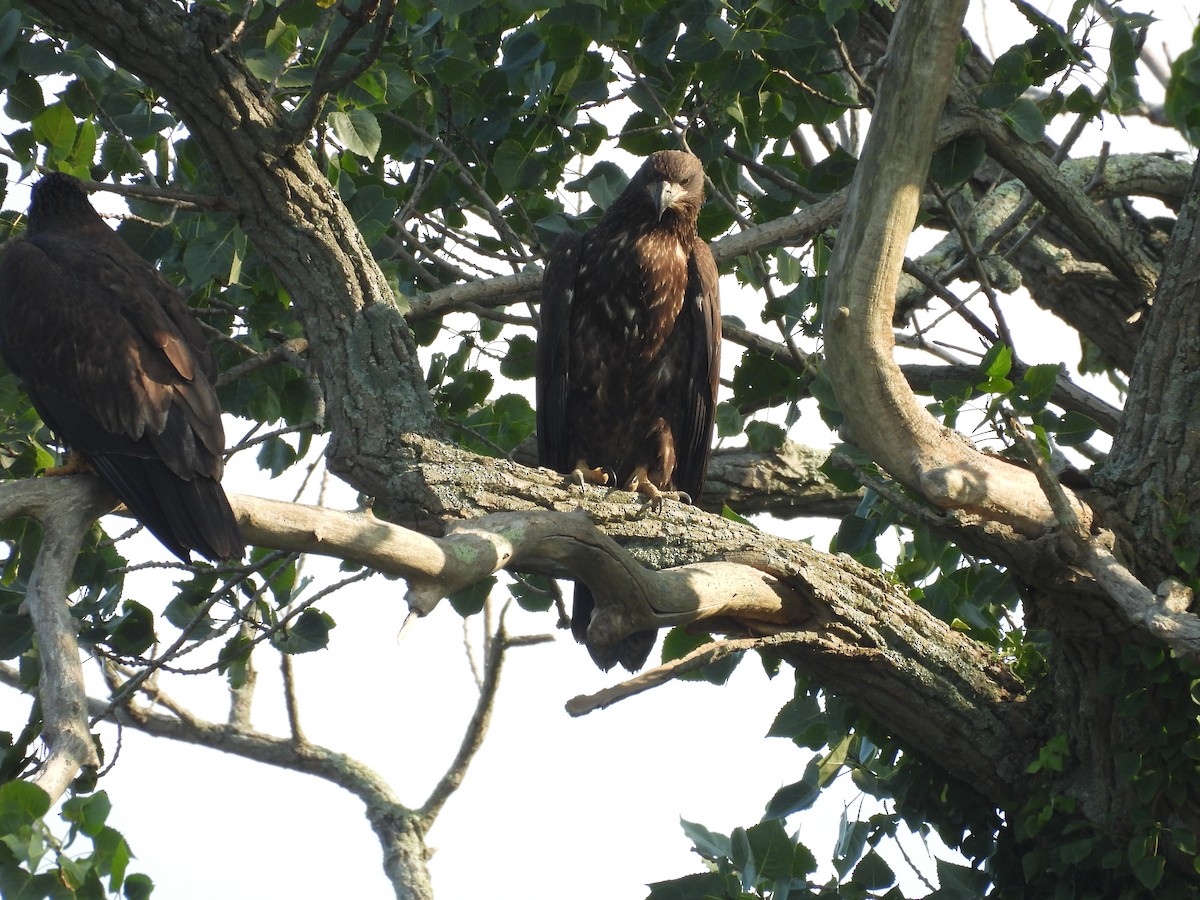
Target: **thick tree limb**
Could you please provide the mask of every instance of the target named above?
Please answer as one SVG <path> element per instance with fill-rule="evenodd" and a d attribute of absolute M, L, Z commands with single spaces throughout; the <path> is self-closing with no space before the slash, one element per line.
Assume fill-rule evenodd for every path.
<path fill-rule="evenodd" d="M 835 557 L 675 503 L 658 516 L 645 517 L 645 507 L 623 491 L 610 500 L 587 494 L 588 515 L 578 508 L 580 494 L 563 489 L 561 476 L 541 470 L 525 470 L 532 480 L 514 489 L 510 473 L 494 474 L 515 492 L 506 498 L 479 496 L 510 511 L 473 517 L 436 539 L 380 520 L 368 513 L 344 512 L 237 495 L 229 497 L 249 542 L 335 556 L 409 579 L 407 602 L 425 613 L 449 593 L 503 567 L 577 577 L 595 586 L 599 608 L 588 639 L 613 643 L 632 631 L 703 621 L 706 629 L 742 635 L 793 634 L 791 641 L 772 650 L 837 680 L 839 690 L 861 702 L 888 727 L 907 734 L 937 717 L 928 707 L 936 691 L 946 687 L 963 709 L 945 713 L 953 719 L 969 713 L 981 722 L 1006 721 L 1007 736 L 995 741 L 996 758 L 979 759 L 992 751 L 929 740 L 931 754 L 950 770 L 965 774 L 967 764 L 1005 773 L 994 786 L 1017 776 L 1033 746 L 1025 741 L 1035 727 L 1021 714 L 1020 688 L 986 648 L 957 633 L 919 607 L 887 579 L 843 557 Z M 907 659 L 891 642 L 897 639 L 921 658 Z M 521 492 L 552 498 L 538 509 Z M 622 543 L 600 531 L 588 517 L 604 522 Z M 727 556 L 724 561 L 704 561 L 700 553 Z M 21 484 L 0 485 L 0 497 Z M 55 492 L 59 480 L 39 480 Z M 911 703 L 884 702 L 903 694 Z"/>
<path fill-rule="evenodd" d="M 1193 513 L 1200 501 L 1200 485 L 1195 476 L 1195 461 L 1200 455 L 1200 318 L 1195 314 L 1200 298 L 1200 164 L 1193 168 L 1190 186 L 1174 228 L 1161 280 L 1134 363 L 1126 413 L 1114 438 L 1111 456 L 1098 482 L 1115 498 L 1109 511 L 1114 520 L 1126 525 L 1118 530 L 1129 537 L 1130 546 L 1118 546 L 1119 555 L 1140 559 L 1138 574 L 1144 583 L 1153 584 L 1181 572 L 1172 550 L 1200 546 L 1200 518 Z"/>
<path fill-rule="evenodd" d="M 826 365 L 853 440 L 895 478 L 939 507 L 961 509 L 1007 524 L 1023 534 L 1037 535 L 1053 524 L 1053 514 L 1032 473 L 974 450 L 964 439 L 940 425 L 917 402 L 893 358 L 892 312 L 905 246 L 918 209 L 936 128 L 950 81 L 965 5 L 961 0 L 932 0 L 904 4 L 898 14 L 871 127 L 851 187 L 851 195 L 831 264 L 825 311 Z M 1078 513 L 1090 521 L 1086 507 L 1078 503 Z"/>
<path fill-rule="evenodd" d="M 30 576 L 22 609 L 30 615 L 37 639 L 41 672 L 37 691 L 42 705 L 43 737 L 51 751 L 31 780 L 58 801 L 83 766 L 99 766 L 99 759 L 90 733 L 82 669 L 76 637 L 76 626 L 65 600 L 82 540 L 96 518 L 116 504 L 112 494 L 97 480 L 88 476 L 6 482 L 0 492 L 0 519 L 25 516 L 38 520 L 44 529 L 41 548 Z"/>

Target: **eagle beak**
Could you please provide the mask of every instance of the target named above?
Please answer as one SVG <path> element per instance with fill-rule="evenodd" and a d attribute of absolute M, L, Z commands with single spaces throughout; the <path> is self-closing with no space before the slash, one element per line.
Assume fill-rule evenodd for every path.
<path fill-rule="evenodd" d="M 685 195 L 686 191 L 681 185 L 673 182 L 663 181 L 651 183 L 650 193 L 656 209 L 658 219 L 662 218 L 667 209 L 674 205 Z"/>

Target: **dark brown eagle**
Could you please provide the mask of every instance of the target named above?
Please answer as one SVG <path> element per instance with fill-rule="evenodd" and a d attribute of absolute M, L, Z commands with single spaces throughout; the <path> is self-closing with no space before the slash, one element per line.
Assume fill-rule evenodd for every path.
<path fill-rule="evenodd" d="M 537 367 L 537 436 L 541 463 L 593 483 L 605 484 L 614 475 L 616 485 L 646 494 L 657 506 L 663 497 L 690 502 L 699 497 L 710 455 L 718 383 L 721 334 L 717 268 L 708 246 L 698 237 L 696 225 L 705 192 L 701 161 L 690 153 L 668 150 L 651 154 L 595 227 L 585 234 L 565 233 L 554 245 L 547 262 L 543 284 Z M 594 659 L 604 670 L 619 662 L 632 672 L 645 663 L 656 634 L 643 631 L 610 648 L 588 647 Z M 585 585 L 576 584 L 571 626 L 576 639 L 585 643 L 595 601 Z"/>
<path fill-rule="evenodd" d="M 219 480 L 223 469 L 224 435 L 215 387 L 216 365 L 199 326 L 179 291 L 110 229 L 90 205 L 79 180 L 60 172 L 44 176 L 33 188 L 25 239 L 10 247 L 0 263 L 0 350 L 9 368 L 21 378 L 36 410 L 61 442 L 81 456 L 133 513 L 170 551 L 187 562 L 191 549 L 212 560 L 239 558 L 244 554 L 244 542 Z"/>

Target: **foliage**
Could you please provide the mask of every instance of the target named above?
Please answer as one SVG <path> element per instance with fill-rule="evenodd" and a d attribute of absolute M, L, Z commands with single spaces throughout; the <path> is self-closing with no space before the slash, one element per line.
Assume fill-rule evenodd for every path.
<path fill-rule="evenodd" d="M 882 14 L 872 0 L 690 2 L 413 3 L 400 5 L 372 63 L 327 98 L 314 98 L 313 79 L 345 71 L 374 52 L 371 28 L 351 37 L 336 60 L 327 51 L 362 4 L 199 2 L 241 24 L 237 50 L 278 109 L 290 114 L 317 106 L 304 142 L 349 210 L 421 345 L 426 384 L 453 441 L 478 455 L 518 455 L 533 432 L 534 310 L 528 294 L 512 302 L 459 302 L 441 290 L 463 282 L 529 274 L 558 234 L 590 226 L 622 188 L 629 160 L 683 140 L 705 161 L 711 189 L 699 226 L 705 239 L 779 222 L 844 190 L 855 172 L 858 137 L 882 46 L 873 28 Z M 1144 811 L 1117 838 L 1083 821 L 1061 777 L 1079 749 L 1065 734 L 1048 734 L 1034 769 L 1040 792 L 1007 809 L 948 774 L 806 673 L 770 732 L 816 753 L 799 778 L 768 800 L 763 820 L 725 835 L 683 823 L 707 871 L 651 886 L 650 898 L 904 896 L 878 848 L 905 827 L 936 835 L 968 863 L 938 860 L 939 897 L 1067 895 L 1063 884 L 1106 884 L 1128 895 L 1180 896 L 1191 882 L 1165 865 L 1169 852 L 1196 857 L 1196 835 L 1176 823 L 1197 792 L 1196 672 L 1151 644 L 1109 662 L 1102 691 L 1130 714 L 1161 710 L 1161 731 L 1125 735 L 1115 764 Z M 9 178 L 55 168 L 92 180 L 153 188 L 129 196 L 120 234 L 185 290 L 216 340 L 224 409 L 252 425 L 232 453 L 250 453 L 271 479 L 305 467 L 324 427 L 322 386 L 303 353 L 304 329 L 280 280 L 226 207 L 209 162 L 170 104 L 141 81 L 20 4 L 0 1 L 0 69 Z M 77 562 L 72 610 L 89 651 L 125 666 L 147 667 L 160 646 L 207 647 L 232 688 L 245 685 L 254 654 L 315 652 L 331 644 L 335 621 L 315 605 L 336 588 L 303 579 L 295 556 L 257 549 L 245 567 L 188 567 L 163 603 L 131 589 L 122 546 L 96 528 Z M 718 418 L 719 436 L 764 455 L 779 448 L 805 415 L 838 427 L 842 414 L 820 369 L 822 300 L 835 231 L 817 230 L 723 259 L 732 326 L 750 322 L 767 340 L 736 355 Z M 846 489 L 873 484 L 840 523 L 832 548 L 887 573 L 915 601 L 1007 662 L 1034 698 L 1052 690 L 1047 631 L 1023 621 L 1022 594 L 1003 560 L 976 557 L 912 509 L 915 501 L 847 445 L 855 471 L 827 470 Z M 1037 146 L 1063 122 L 1133 115 L 1143 103 L 1136 65 L 1139 33 L 1149 18 L 1112 9 L 1104 21 L 1078 0 L 1061 23 L 1017 0 L 1029 36 L 1003 51 L 970 90 L 969 103 L 998 115 L 1020 142 Z M 48 808 L 26 782 L 36 729 L 6 737 L 0 793 L 0 884 L 6 896 L 146 896 L 150 879 L 125 873 L 129 849 L 106 821 L 106 795 L 82 790 L 62 808 L 71 833 L 60 845 L 43 824 Z M 1020 362 L 996 297 L 1005 290 L 979 259 L 973 278 L 990 296 L 991 323 L 970 322 L 976 353 L 928 384 L 929 407 L 948 427 L 971 430 L 1000 454 L 1017 455 L 1005 416 L 1018 416 L 1048 459 L 1089 443 L 1103 426 L 1092 414 L 1062 403 L 1065 368 Z M 941 200 L 926 204 L 921 223 L 946 235 L 967 230 L 952 210 L 981 203 L 992 186 L 986 142 L 973 134 L 940 146 L 930 171 Z M 35 526 L 0 522 L 9 553 L 0 576 L 0 656 L 35 671 L 39 651 L 18 608 L 41 537 Z M 889 811 L 843 820 L 829 878 L 787 823 L 843 773 Z M 0 377 L 0 465 L 6 478 L 26 478 L 50 463 L 54 442 L 7 372 Z M 1195 141 L 1200 58 L 1194 46 L 1175 61 L 1165 109 L 1178 129 Z M 528 610 L 550 610 L 554 590 L 545 579 L 522 576 L 510 592 Z M 463 617 L 479 613 L 495 581 L 458 591 L 450 601 Z M 707 639 L 675 630 L 664 643 L 664 660 L 682 657 Z M 1194 585 L 1197 553 L 1180 532 L 1177 572 Z M 736 654 L 691 676 L 722 684 L 743 658 Z M 1013 225 L 988 237 L 987 254 L 1020 250 Z M 1085 362 L 1092 371 L 1116 372 L 1102 347 Z M 0 215 L 6 234 L 22 231 L 22 216 L 9 210 Z M 80 834 L 94 842 L 89 855 L 64 852 Z M 199 203 L 171 203 L 152 189 L 164 186 Z M 964 41 L 963 66 L 978 53 Z"/>

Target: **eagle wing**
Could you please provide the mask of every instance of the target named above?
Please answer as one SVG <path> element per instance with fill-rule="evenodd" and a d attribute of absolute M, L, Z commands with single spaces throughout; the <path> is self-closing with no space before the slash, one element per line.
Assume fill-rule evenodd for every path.
<path fill-rule="evenodd" d="M 536 366 L 536 407 L 538 450 L 540 463 L 561 472 L 569 471 L 578 461 L 569 458 L 571 441 L 568 432 L 567 403 L 569 387 L 570 339 L 570 317 L 582 247 L 582 236 L 575 232 L 567 231 L 560 236 L 550 251 L 543 278 Z"/>
<path fill-rule="evenodd" d="M 685 321 L 677 322 L 676 327 L 684 326 L 691 337 L 685 393 L 686 399 L 681 419 L 677 427 L 677 459 L 676 486 L 698 501 L 711 454 L 712 437 L 719 380 L 721 337 L 718 272 L 712 253 L 706 243 L 698 239 L 689 262 L 689 275 L 687 292 L 680 315 Z"/>
<path fill-rule="evenodd" d="M 7 363 L 22 379 L 41 417 L 63 442 L 83 454 L 139 519 L 175 553 L 186 560 L 189 547 L 211 558 L 228 558 L 242 553 L 241 538 L 219 481 L 223 466 L 224 434 L 214 385 L 215 365 L 199 328 L 178 291 L 108 228 L 81 237 L 42 233 L 12 245 L 0 266 L 0 338 Z"/>

